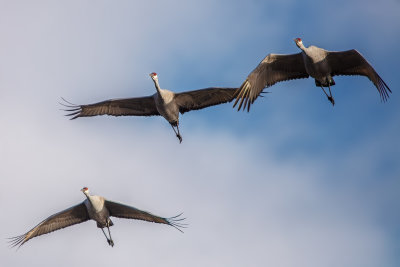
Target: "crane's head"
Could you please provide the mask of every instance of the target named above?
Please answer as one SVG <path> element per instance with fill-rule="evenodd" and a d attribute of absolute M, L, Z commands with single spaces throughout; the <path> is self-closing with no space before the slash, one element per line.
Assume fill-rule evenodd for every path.
<path fill-rule="evenodd" d="M 83 187 L 81 190 L 85 195 L 89 194 L 89 189 L 87 187 Z"/>
<path fill-rule="evenodd" d="M 295 38 L 294 40 L 296 44 L 299 48 L 301 47 L 303 43 L 302 44 L 302 39 L 300 38 Z"/>
<path fill-rule="evenodd" d="M 153 72 L 148 75 L 154 80 L 158 79 L 157 73 Z"/>

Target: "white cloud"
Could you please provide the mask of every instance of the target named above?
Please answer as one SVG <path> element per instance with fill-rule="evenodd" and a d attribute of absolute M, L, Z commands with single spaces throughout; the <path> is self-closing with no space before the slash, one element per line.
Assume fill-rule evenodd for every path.
<path fill-rule="evenodd" d="M 247 263 L 287 266 L 372 266 L 388 262 L 387 247 L 391 244 L 383 229 L 375 223 L 377 211 L 361 201 L 369 198 L 349 182 L 332 186 L 324 182 L 327 165 L 323 162 L 289 160 L 279 161 L 272 151 L 262 152 L 258 144 L 263 140 L 244 142 L 225 131 L 219 130 L 210 135 L 211 129 L 184 130 L 184 142 L 180 146 L 166 123 L 162 121 L 146 122 L 134 120 L 100 119 L 70 121 L 59 119 L 11 126 L 16 119 L 13 117 L 1 122 L 10 125 L 7 136 L 14 136 L 14 141 L 4 144 L 1 159 L 5 167 L 1 171 L 3 185 L 1 189 L 3 214 L 9 214 L 2 228 L 2 236 L 22 233 L 46 217 L 83 199 L 79 189 L 84 186 L 92 187 L 93 192 L 165 216 L 170 216 L 184 211 L 190 226 L 183 235 L 174 229 L 159 225 L 114 219 L 115 225 L 111 230 L 117 246 L 109 248 L 102 235 L 93 222 L 62 230 L 30 241 L 16 253 L 5 249 L 0 252 L 6 265 L 18 265 L 30 263 L 49 265 L 62 261 L 65 266 L 81 263 L 83 250 L 88 255 L 97 255 L 90 258 L 92 264 L 103 264 L 111 261 L 115 264 L 127 264 L 132 258 L 137 265 L 152 266 L 162 263 L 166 266 L 186 265 L 197 266 L 242 266 Z M 352 161 L 355 156 L 362 162 L 365 156 L 361 152 L 341 160 Z M 353 172 L 345 172 L 349 180 L 362 166 L 356 165 Z M 25 115 L 28 122 L 35 121 L 29 115 Z M 334 162 L 338 168 L 344 164 L 340 161 Z M 267 142 L 260 147 L 269 147 Z"/>

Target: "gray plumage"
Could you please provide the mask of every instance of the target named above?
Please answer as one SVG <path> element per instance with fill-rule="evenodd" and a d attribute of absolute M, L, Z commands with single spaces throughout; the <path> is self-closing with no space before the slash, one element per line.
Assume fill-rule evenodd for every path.
<path fill-rule="evenodd" d="M 179 93 L 175 93 L 165 89 L 161 89 L 158 82 L 158 78 L 156 73 L 149 74 L 154 81 L 157 92 L 153 95 L 144 97 L 121 99 L 113 99 L 87 105 L 74 105 L 66 101 L 68 109 L 65 111 L 71 112 L 66 116 L 72 116 L 71 120 L 81 117 L 86 117 L 102 115 L 123 116 L 152 116 L 161 115 L 170 123 L 180 142 L 182 141 L 179 131 L 179 115 L 189 111 L 202 109 L 207 107 L 232 101 L 234 98 L 234 94 L 237 88 L 222 88 L 214 87 Z M 174 127 L 178 129 L 176 131 Z"/>
<path fill-rule="evenodd" d="M 109 229 L 113 224 L 110 218 L 111 217 L 134 219 L 157 223 L 166 224 L 171 226 L 182 232 L 181 228 L 185 228 L 187 225 L 181 222 L 185 218 L 179 218 L 180 214 L 176 216 L 168 218 L 159 217 L 148 212 L 137 209 L 133 207 L 107 200 L 103 197 L 89 194 L 88 188 L 84 187 L 81 191 L 85 194 L 86 198 L 82 203 L 52 215 L 40 223 L 29 231 L 22 235 L 10 238 L 11 247 L 17 246 L 21 246 L 31 239 L 38 236 L 49 233 L 70 226 L 90 220 L 96 221 L 97 227 L 102 229 L 103 233 L 107 239 L 108 245 L 113 246 L 114 244 Z M 103 227 L 108 229 L 109 237 L 105 234 Z"/>
<path fill-rule="evenodd" d="M 295 79 L 307 78 L 310 76 L 315 79 L 316 86 L 321 87 L 324 92 L 333 105 L 335 103 L 331 92 L 330 85 L 336 85 L 332 77 L 338 75 L 360 75 L 369 78 L 376 87 L 383 102 L 387 100 L 391 91 L 387 84 L 381 78 L 374 69 L 362 55 L 356 50 L 341 51 L 337 52 L 325 50 L 315 46 L 305 47 L 300 38 L 296 38 L 294 43 L 303 51 L 296 54 L 286 55 L 270 54 L 265 57 L 261 62 L 249 75 L 243 83 L 235 95 L 236 100 L 233 106 L 234 108 L 239 102 L 238 111 L 242 106 L 249 111 L 250 107 L 265 88 L 273 85 L 278 82 Z M 329 88 L 329 95 L 325 92 L 324 86 Z"/>

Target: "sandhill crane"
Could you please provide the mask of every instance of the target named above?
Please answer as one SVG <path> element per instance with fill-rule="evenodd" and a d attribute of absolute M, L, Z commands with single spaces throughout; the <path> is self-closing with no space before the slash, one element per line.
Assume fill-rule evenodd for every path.
<path fill-rule="evenodd" d="M 150 96 L 134 98 L 120 99 L 113 99 L 87 105 L 75 105 L 70 103 L 64 99 L 68 104 L 62 104 L 70 109 L 65 110 L 71 112 L 68 116 L 73 116 L 71 120 L 80 117 L 84 117 L 101 115 L 124 116 L 146 116 L 161 115 L 169 122 L 180 142 L 182 142 L 182 138 L 179 131 L 179 113 L 184 113 L 192 110 L 196 110 L 232 101 L 237 88 L 220 88 L 214 87 L 179 93 L 175 93 L 165 89 L 160 88 L 157 74 L 153 72 L 149 74 L 154 82 L 157 92 Z"/>
<path fill-rule="evenodd" d="M 359 75 L 368 77 L 375 85 L 381 97 L 382 101 L 386 101 L 389 96 L 390 89 L 364 57 L 355 49 L 337 52 L 329 51 L 323 49 L 315 46 L 305 47 L 301 39 L 296 37 L 295 44 L 303 51 L 299 53 L 287 55 L 271 54 L 267 55 L 261 62 L 249 75 L 237 92 L 235 96 L 236 100 L 233 106 L 234 108 L 240 99 L 238 110 L 243 106 L 243 110 L 247 107 L 248 111 L 255 100 L 263 90 L 264 88 L 269 87 L 281 81 L 311 77 L 315 79 L 315 83 L 317 87 L 321 87 L 330 102 L 334 105 L 335 101 L 332 95 L 330 86 L 336 84 L 332 77 L 336 75 Z M 329 88 L 329 95 L 325 92 L 324 86 Z"/>
<path fill-rule="evenodd" d="M 87 198 L 82 203 L 52 215 L 43 221 L 26 233 L 22 235 L 10 238 L 10 242 L 12 247 L 19 245 L 19 247 L 31 239 L 38 236 L 45 234 L 70 226 L 87 221 L 91 219 L 97 222 L 97 227 L 101 229 L 106 238 L 109 245 L 113 247 L 114 243 L 112 239 L 109 227 L 114 225 L 110 218 L 111 216 L 121 218 L 142 220 L 157 223 L 166 224 L 171 226 L 182 232 L 181 228 L 185 228 L 186 224 L 180 222 L 186 218 L 180 218 L 181 214 L 168 218 L 159 217 L 147 212 L 125 205 L 107 200 L 103 197 L 95 195 L 90 195 L 88 187 L 81 188 L 81 190 Z M 109 238 L 106 234 L 104 230 L 105 226 L 108 230 Z"/>

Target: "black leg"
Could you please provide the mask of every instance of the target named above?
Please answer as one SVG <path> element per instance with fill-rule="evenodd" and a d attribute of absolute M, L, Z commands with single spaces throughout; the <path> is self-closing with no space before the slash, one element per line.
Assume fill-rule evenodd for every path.
<path fill-rule="evenodd" d="M 327 97 L 328 99 L 332 104 L 333 106 L 335 103 L 335 102 L 331 94 L 330 86 L 328 84 L 329 88 L 330 95 L 327 94 L 325 90 L 322 86 L 320 86 L 323 91 Z"/>
<path fill-rule="evenodd" d="M 324 88 L 321 86 L 320 86 L 323 91 L 328 98 L 329 98 L 329 96 L 326 92 Z"/>
<path fill-rule="evenodd" d="M 176 126 L 177 130 L 176 131 L 173 124 L 171 124 L 171 126 L 173 129 L 176 135 L 180 142 L 180 143 L 182 142 L 182 138 L 179 132 L 179 127 L 177 122 Z"/>
<path fill-rule="evenodd" d="M 109 237 L 110 237 L 108 241 L 109 245 L 113 247 L 114 245 L 114 243 L 112 239 L 109 227 L 108 225 L 107 227 L 109 235 Z"/>
<path fill-rule="evenodd" d="M 111 242 L 109 238 L 107 237 L 106 233 L 105 233 L 103 228 L 101 228 L 102 231 L 107 240 L 108 244 L 111 245 Z"/>
<path fill-rule="evenodd" d="M 179 140 L 181 144 L 182 141 L 182 138 L 180 134 L 179 127 L 179 125 L 178 122 L 176 128 L 177 126 L 177 133 L 178 131 L 177 136 Z"/>
<path fill-rule="evenodd" d="M 110 221 L 111 221 L 109 217 L 107 220 L 107 227 L 109 235 L 109 242 L 108 240 L 109 245 L 113 247 L 114 245 L 114 243 L 111 236 L 110 227 L 109 229 L 110 225 Z"/>
<path fill-rule="evenodd" d="M 330 85 L 328 82 L 329 93 L 330 91 L 330 96 L 328 96 L 328 98 L 334 107 L 335 104 L 335 101 L 332 95 Z"/>

